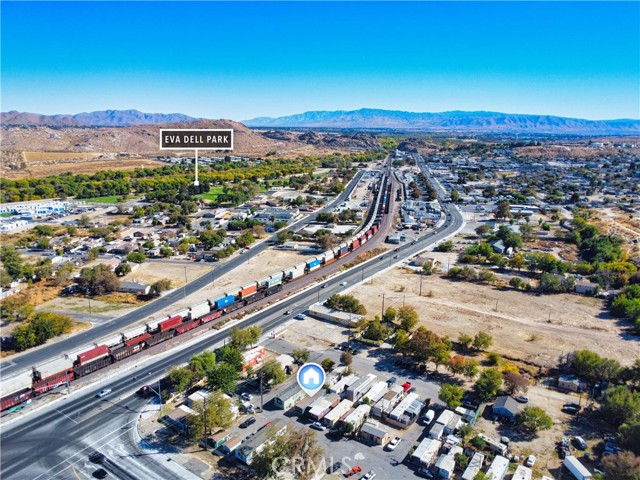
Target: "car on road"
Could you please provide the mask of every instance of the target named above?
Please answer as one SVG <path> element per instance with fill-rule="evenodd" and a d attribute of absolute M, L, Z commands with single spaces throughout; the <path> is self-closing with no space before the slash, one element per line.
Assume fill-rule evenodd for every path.
<path fill-rule="evenodd" d="M 397 380 L 397 377 L 393 376 L 387 380 L 387 384 L 389 387 L 395 384 Z"/>
<path fill-rule="evenodd" d="M 100 452 L 96 451 L 89 455 L 89 459 L 92 463 L 99 464 L 103 464 L 106 459 L 105 455 Z"/>
<path fill-rule="evenodd" d="M 257 421 L 255 417 L 250 417 L 239 425 L 243 429 L 248 427 Z"/>
<path fill-rule="evenodd" d="M 240 396 L 243 400 L 250 401 L 252 400 L 253 396 L 250 394 L 246 392 L 245 392 L 240 395 Z"/>
<path fill-rule="evenodd" d="M 397 254 L 393 256 L 393 259 L 395 259 L 399 258 L 399 254 L 398 256 Z"/>
<path fill-rule="evenodd" d="M 104 469 L 101 468 L 97 470 L 93 473 L 94 478 L 103 479 L 107 477 L 108 476 L 108 472 Z"/>
<path fill-rule="evenodd" d="M 326 430 L 326 427 L 319 422 L 314 422 L 309 426 L 312 428 L 317 430 L 322 431 Z"/>
<path fill-rule="evenodd" d="M 373 469 L 369 471 L 362 477 L 362 480 L 371 480 L 376 477 L 376 473 Z"/>
<path fill-rule="evenodd" d="M 348 284 L 346 283 L 348 282 L 344 281 L 340 283 L 340 286 L 345 286 Z"/>
<path fill-rule="evenodd" d="M 110 389 L 102 389 L 96 396 L 97 398 L 101 398 L 111 393 L 113 391 Z"/>
<path fill-rule="evenodd" d="M 328 287 L 328 283 L 327 285 L 326 283 L 322 285 L 321 288 L 324 289 Z"/>
<path fill-rule="evenodd" d="M 336 462 L 327 468 L 326 472 L 327 474 L 331 474 L 338 470 L 342 467 L 342 463 L 339 461 Z"/>
<path fill-rule="evenodd" d="M 297 315 L 293 318 L 298 320 L 302 320 L 306 319 L 306 315 L 303 313 L 301 313 Z"/>
<path fill-rule="evenodd" d="M 284 313 L 284 315 L 288 315 L 292 314 L 292 310 L 286 310 Z"/>
<path fill-rule="evenodd" d="M 529 455 L 526 460 L 525 462 L 525 466 L 529 467 L 533 467 L 533 464 L 534 466 L 536 460 L 536 456 L 534 455 Z"/>
<path fill-rule="evenodd" d="M 515 397 L 515 400 L 520 403 L 526 404 L 529 402 L 529 398 L 526 396 L 523 395 Z"/>
<path fill-rule="evenodd" d="M 395 437 L 386 445 L 386 449 L 390 451 L 396 450 L 395 449 L 401 441 L 402 440 L 398 437 Z"/>
<path fill-rule="evenodd" d="M 359 466 L 357 465 L 353 467 L 352 466 L 351 470 L 344 474 L 344 476 L 345 478 L 349 478 L 362 471 L 362 468 Z"/>

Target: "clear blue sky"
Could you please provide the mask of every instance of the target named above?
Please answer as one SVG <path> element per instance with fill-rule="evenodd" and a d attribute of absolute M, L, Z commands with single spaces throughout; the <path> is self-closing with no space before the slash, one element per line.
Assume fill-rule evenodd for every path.
<path fill-rule="evenodd" d="M 49 114 L 133 108 L 148 112 L 178 112 L 196 116 L 241 120 L 259 116 L 280 116 L 312 110 L 379 108 L 415 111 L 479 110 L 558 115 L 593 119 L 640 118 L 640 4 L 636 2 L 606 2 L 374 3 L 168 2 L 27 3 L 2 1 L 1 111 L 16 110 Z"/>

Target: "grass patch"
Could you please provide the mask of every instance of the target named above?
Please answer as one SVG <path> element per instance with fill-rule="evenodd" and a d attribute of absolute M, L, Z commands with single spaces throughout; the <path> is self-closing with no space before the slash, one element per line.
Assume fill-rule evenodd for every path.
<path fill-rule="evenodd" d="M 109 303 L 118 304 L 141 305 L 146 303 L 138 299 L 136 295 L 132 293 L 115 292 L 107 295 L 96 297 L 95 300 L 97 300 Z"/>
<path fill-rule="evenodd" d="M 195 198 L 204 199 L 215 202 L 216 201 L 218 196 L 224 192 L 224 187 L 220 186 L 213 186 L 215 187 L 211 187 L 208 193 L 206 193 L 195 195 Z"/>
<path fill-rule="evenodd" d="M 112 196 L 97 197 L 85 199 L 79 199 L 79 200 L 90 203 L 104 203 L 113 204 L 120 203 L 128 201 L 135 199 L 142 198 L 139 196 L 128 196 L 123 199 L 125 200 L 120 200 L 121 196 L 116 195 Z"/>
<path fill-rule="evenodd" d="M 89 313 L 93 314 L 102 313 L 106 313 L 118 310 L 129 307 L 129 305 L 123 304 L 112 304 L 100 307 L 93 306 L 90 310 L 88 306 L 76 307 L 68 309 L 76 313 Z"/>

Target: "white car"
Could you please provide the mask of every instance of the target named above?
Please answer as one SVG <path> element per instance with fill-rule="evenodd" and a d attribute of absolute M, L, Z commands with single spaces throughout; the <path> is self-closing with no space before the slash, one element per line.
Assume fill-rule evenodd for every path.
<path fill-rule="evenodd" d="M 101 398 L 107 395 L 113 391 L 110 389 L 102 389 L 96 396 L 97 398 Z"/>
<path fill-rule="evenodd" d="M 401 440 L 399 437 L 394 437 L 387 445 L 387 450 L 392 451 L 397 447 Z"/>
<path fill-rule="evenodd" d="M 525 462 L 525 466 L 529 467 L 533 467 L 533 464 L 534 466 L 536 460 L 536 456 L 532 455 L 529 455 L 526 460 Z"/>
<path fill-rule="evenodd" d="M 299 313 L 301 314 L 296 315 L 294 318 L 298 320 L 302 320 L 306 319 L 306 315 L 303 313 Z"/>
<path fill-rule="evenodd" d="M 319 422 L 315 422 L 311 424 L 310 427 L 320 431 L 322 431 L 326 430 L 326 427 Z"/>
<path fill-rule="evenodd" d="M 347 283 L 348 282 L 344 281 L 340 283 L 340 286 L 344 286 L 343 287 L 347 285 Z"/>
<path fill-rule="evenodd" d="M 242 393 L 241 396 L 242 399 L 248 401 L 252 400 L 253 396 L 251 394 L 244 392 L 246 393 Z"/>

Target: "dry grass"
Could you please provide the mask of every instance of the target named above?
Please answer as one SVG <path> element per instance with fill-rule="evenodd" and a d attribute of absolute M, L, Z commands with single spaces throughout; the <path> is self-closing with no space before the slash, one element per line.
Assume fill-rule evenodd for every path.
<path fill-rule="evenodd" d="M 100 153 L 65 152 L 28 152 L 26 151 L 22 153 L 24 159 L 27 164 L 43 162 L 67 161 L 72 160 L 89 161 L 94 158 L 99 157 Z"/>
<path fill-rule="evenodd" d="M 137 305 L 141 305 L 145 303 L 145 302 L 139 299 L 136 295 L 132 293 L 127 293 L 115 292 L 107 295 L 99 296 L 94 299 L 109 303 L 122 304 Z"/>
<path fill-rule="evenodd" d="M 44 177 L 52 175 L 57 175 L 70 172 L 74 174 L 93 174 L 107 170 L 133 170 L 137 168 L 156 168 L 164 166 L 166 164 L 159 162 L 142 158 L 138 159 L 120 159 L 108 160 L 88 158 L 80 159 L 77 158 L 73 160 L 59 160 L 52 163 L 38 162 L 38 164 L 26 164 L 24 169 L 6 170 L 2 169 L 2 175 L 9 179 L 18 179 L 28 177 Z"/>
<path fill-rule="evenodd" d="M 43 282 L 39 282 L 16 294 L 11 296 L 6 299 L 19 304 L 29 304 L 36 306 L 58 297 L 62 291 L 62 287 L 53 286 Z"/>

